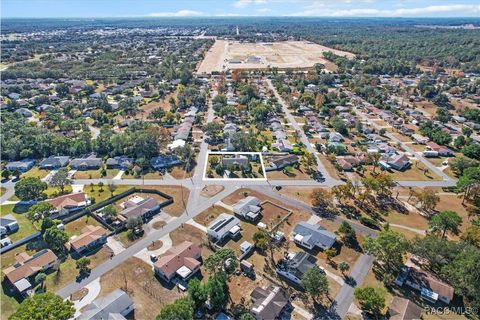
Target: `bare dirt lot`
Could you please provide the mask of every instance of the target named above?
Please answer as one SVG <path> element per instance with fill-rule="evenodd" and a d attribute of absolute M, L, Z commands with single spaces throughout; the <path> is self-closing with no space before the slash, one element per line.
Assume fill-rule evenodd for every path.
<path fill-rule="evenodd" d="M 354 54 L 347 52 L 334 49 L 310 42 L 306 41 L 290 41 L 267 43 L 243 43 L 235 41 L 217 40 L 207 53 L 204 59 L 200 65 L 197 72 L 200 74 L 205 73 L 219 72 L 229 69 L 263 69 L 271 67 L 284 68 L 308 68 L 313 66 L 318 63 L 327 64 L 328 61 L 324 58 L 323 53 L 330 51 L 338 55 L 344 56 L 350 59 L 354 57 Z"/>

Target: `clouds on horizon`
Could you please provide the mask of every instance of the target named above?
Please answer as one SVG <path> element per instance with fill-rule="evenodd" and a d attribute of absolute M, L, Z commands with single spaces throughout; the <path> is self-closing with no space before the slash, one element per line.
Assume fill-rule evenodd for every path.
<path fill-rule="evenodd" d="M 55 17 L 61 18 L 68 17 L 76 18 L 85 17 L 185 17 L 234 16 L 292 16 L 349 17 L 480 17 L 480 4 L 478 0 L 334 0 L 192 0 L 170 1 L 130 0 L 71 0 L 67 1 L 49 0 L 1 0 L 1 17 L 36 17 L 40 18 Z"/>

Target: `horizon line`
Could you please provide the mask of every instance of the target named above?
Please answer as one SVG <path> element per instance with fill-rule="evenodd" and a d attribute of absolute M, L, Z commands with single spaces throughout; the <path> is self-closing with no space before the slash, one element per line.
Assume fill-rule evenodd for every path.
<path fill-rule="evenodd" d="M 341 18 L 348 19 L 363 18 L 400 19 L 475 19 L 480 21 L 480 17 L 474 16 L 434 16 L 436 17 L 428 16 L 309 16 L 281 15 L 273 16 L 264 15 L 266 16 L 254 15 L 227 15 L 210 15 L 188 16 L 153 16 L 149 15 L 139 16 L 96 16 L 88 17 L 90 16 L 66 17 L 40 17 L 18 16 L 0 17 L 0 20 L 5 19 L 78 19 L 146 19 L 144 18 L 153 19 L 191 19 L 214 18 Z"/>

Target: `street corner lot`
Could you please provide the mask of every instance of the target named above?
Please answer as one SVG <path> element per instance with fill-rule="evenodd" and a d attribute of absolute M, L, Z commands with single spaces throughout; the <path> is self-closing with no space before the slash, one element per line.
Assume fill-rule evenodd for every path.
<path fill-rule="evenodd" d="M 208 152 L 205 161 L 204 175 L 203 179 L 206 180 L 256 180 L 266 180 L 266 173 L 263 158 L 260 152 Z"/>
<path fill-rule="evenodd" d="M 246 43 L 235 41 L 217 40 L 207 53 L 204 59 L 200 65 L 197 72 L 198 74 L 218 72 L 230 69 L 264 69 L 273 67 L 280 68 L 309 68 L 320 62 L 328 66 L 329 62 L 323 57 L 324 52 L 330 51 L 338 55 L 352 59 L 355 55 L 351 53 L 326 47 L 309 41 L 293 41 Z M 331 67 L 328 69 L 335 69 Z"/>

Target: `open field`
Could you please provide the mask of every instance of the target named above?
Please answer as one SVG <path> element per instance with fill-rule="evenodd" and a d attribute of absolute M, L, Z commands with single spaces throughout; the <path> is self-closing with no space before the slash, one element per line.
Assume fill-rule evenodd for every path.
<path fill-rule="evenodd" d="M 285 68 L 307 68 L 312 67 L 318 63 L 326 64 L 329 61 L 324 58 L 323 53 L 330 51 L 338 55 L 344 56 L 348 58 L 353 58 L 354 54 L 326 47 L 321 45 L 306 41 L 290 41 L 267 43 L 242 43 L 234 41 L 217 40 L 207 53 L 205 58 L 200 65 L 197 72 L 200 74 L 205 73 L 219 72 L 228 69 L 265 69 L 270 67 Z"/>
<path fill-rule="evenodd" d="M 135 305 L 135 319 L 153 319 L 157 315 L 164 305 L 171 303 L 175 300 L 184 295 L 175 288 L 169 289 L 165 288 L 155 277 L 151 266 L 139 259 L 135 258 L 131 258 L 101 277 L 101 289 L 100 296 L 102 297 L 116 289 L 120 288 L 128 292 L 130 296 L 133 300 Z"/>

